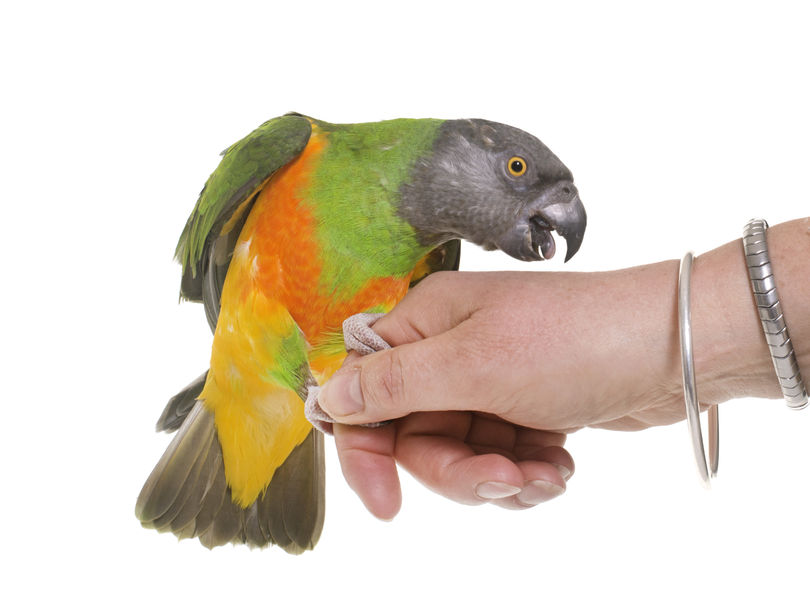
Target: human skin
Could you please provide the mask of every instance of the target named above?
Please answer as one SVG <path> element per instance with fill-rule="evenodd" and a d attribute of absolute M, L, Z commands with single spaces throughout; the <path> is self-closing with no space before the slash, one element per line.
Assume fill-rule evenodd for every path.
<path fill-rule="evenodd" d="M 633 268 L 595 273 L 504 272 L 500 273 L 439 273 L 427 278 L 373 328 L 394 347 L 362 358 L 352 354 L 323 389 L 318 402 L 336 421 L 335 440 L 345 478 L 374 516 L 393 519 L 401 504 L 397 463 L 434 491 L 456 501 L 471 504 L 488 502 L 509 508 L 527 508 L 561 494 L 575 466 L 563 447 L 566 434 L 584 427 L 636 430 L 684 419 L 677 309 L 678 261 L 671 260 Z M 736 240 L 697 257 L 693 265 L 691 313 L 697 386 L 702 408 L 738 397 L 782 397 L 751 292 L 741 241 Z M 770 227 L 767 236 L 773 270 L 800 369 L 810 370 L 810 217 Z M 372 430 L 359 424 L 394 419 L 389 424 Z"/>

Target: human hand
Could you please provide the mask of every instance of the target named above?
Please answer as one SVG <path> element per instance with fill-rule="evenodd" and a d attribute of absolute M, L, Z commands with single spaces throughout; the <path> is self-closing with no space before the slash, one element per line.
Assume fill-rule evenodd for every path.
<path fill-rule="evenodd" d="M 434 491 L 462 503 L 489 502 L 512 509 L 535 505 L 562 492 L 574 465 L 564 448 L 565 434 L 586 426 L 630 430 L 671 423 L 684 418 L 677 312 L 677 261 L 668 261 L 604 273 L 439 273 L 427 277 L 373 328 L 394 348 L 364 357 L 351 355 L 321 391 L 319 401 L 323 409 L 342 424 L 335 425 L 335 439 L 345 478 L 373 514 L 388 519 L 397 513 L 401 498 L 396 467 L 397 462 Z M 702 407 L 745 396 L 782 398 L 751 294 L 744 257 L 738 239 L 695 258 L 692 283 L 692 323 L 697 383 Z M 780 279 L 780 296 L 800 368 L 810 365 L 810 269 L 806 218 L 769 228 L 769 247 L 774 272 Z M 391 423 L 375 430 L 353 425 L 392 419 Z"/>
<path fill-rule="evenodd" d="M 396 461 L 431 489 L 459 502 L 472 504 L 488 501 L 504 507 L 525 508 L 561 494 L 575 466 L 563 447 L 566 432 L 590 425 L 629 429 L 681 419 L 683 410 L 669 362 L 661 365 L 642 381 L 637 359 L 649 355 L 650 342 L 632 340 L 632 328 L 616 326 L 616 315 L 623 313 L 612 303 L 626 296 L 621 291 L 636 288 L 614 274 L 482 273 L 445 273 L 429 277 L 413 290 L 394 311 L 374 324 L 374 329 L 392 345 L 403 345 L 362 358 L 352 355 L 321 393 L 320 403 L 327 412 L 342 422 L 333 430 L 344 475 L 372 513 L 383 518 L 393 517 L 401 504 Z M 350 426 L 398 417 L 402 418 L 378 429 Z M 661 304 L 641 306 L 638 313 L 659 316 Z M 661 271 L 636 270 L 640 284 Z M 663 357 L 667 357 L 671 339 L 662 339 Z"/>

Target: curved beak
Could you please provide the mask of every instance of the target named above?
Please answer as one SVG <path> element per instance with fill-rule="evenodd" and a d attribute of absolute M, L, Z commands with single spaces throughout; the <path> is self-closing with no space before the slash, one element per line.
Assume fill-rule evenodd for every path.
<path fill-rule="evenodd" d="M 587 217 L 576 187 L 569 181 L 561 181 L 548 189 L 522 209 L 514 226 L 496 241 L 497 247 L 517 259 L 526 261 L 551 259 L 557 250 L 551 232 L 555 231 L 566 240 L 567 246 L 565 261 L 570 260 L 579 249 L 583 239 L 587 221 Z"/>

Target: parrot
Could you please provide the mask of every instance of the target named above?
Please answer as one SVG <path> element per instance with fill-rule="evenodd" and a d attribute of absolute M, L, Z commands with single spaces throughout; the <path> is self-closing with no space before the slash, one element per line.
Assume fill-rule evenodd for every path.
<path fill-rule="evenodd" d="M 275 544 L 292 555 L 313 549 L 321 535 L 325 512 L 323 433 L 312 428 L 303 411 L 309 385 L 326 382 L 346 358 L 341 322 L 356 313 L 387 314 L 414 284 L 435 271 L 458 270 L 461 238 L 489 250 L 498 249 L 522 261 L 547 260 L 555 255 L 554 232 L 567 242 L 566 262 L 581 248 L 587 218 L 570 170 L 537 138 L 517 128 L 483 119 L 396 119 L 368 123 L 332 124 L 294 112 L 269 120 L 221 153 L 221 162 L 207 180 L 178 240 L 175 257 L 182 266 L 180 299 L 202 303 L 213 337 L 209 369 L 169 401 L 157 423 L 158 431 L 177 432 L 146 481 L 136 503 L 136 516 L 144 527 L 173 532 L 179 539 L 195 537 L 208 548 L 230 543 L 261 547 Z"/>

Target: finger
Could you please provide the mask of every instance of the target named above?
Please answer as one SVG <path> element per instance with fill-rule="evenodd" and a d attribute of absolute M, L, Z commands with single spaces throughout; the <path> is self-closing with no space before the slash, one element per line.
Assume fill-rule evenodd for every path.
<path fill-rule="evenodd" d="M 555 467 L 563 480 L 566 481 L 570 479 L 575 470 L 575 466 L 573 458 L 564 448 L 555 446 L 538 448 L 536 447 L 524 447 L 516 448 L 515 453 L 518 463 L 525 461 L 531 461 L 547 463 Z"/>
<path fill-rule="evenodd" d="M 557 468 L 552 464 L 546 462 L 532 461 L 521 461 L 516 464 L 523 476 L 524 482 L 520 492 L 511 496 L 492 501 L 492 504 L 505 508 L 516 510 L 524 510 L 550 500 L 565 492 L 566 484 Z"/>
<path fill-rule="evenodd" d="M 424 432 L 421 415 L 404 418 L 398 432 L 396 447 L 396 457 L 400 464 L 428 488 L 452 500 L 466 504 L 476 504 L 513 495 L 521 490 L 525 478 L 516 464 L 500 454 L 477 455 L 471 448 L 458 438 Z M 451 415 L 465 413 L 442 413 Z"/>
<path fill-rule="evenodd" d="M 394 455 L 396 425 L 387 425 L 374 429 L 369 428 L 335 424 L 333 433 L 342 470 L 347 483 L 358 496 L 370 512 L 379 519 L 390 520 L 397 514 L 401 506 L 401 490 Z"/>
<path fill-rule="evenodd" d="M 515 445 L 517 447 L 523 446 L 530 447 L 552 447 L 550 446 L 562 447 L 565 443 L 568 436 L 564 433 L 553 431 L 546 431 L 534 429 L 526 427 L 522 427 L 517 430 Z"/>
<path fill-rule="evenodd" d="M 469 431 L 465 439 L 467 443 L 473 446 L 480 446 L 490 448 L 500 449 L 511 452 L 515 446 L 517 435 L 516 426 L 497 417 L 477 413 L 473 415 Z"/>
<path fill-rule="evenodd" d="M 499 454 L 507 458 L 513 462 L 517 462 L 518 460 L 517 456 L 510 450 L 504 450 L 499 447 L 476 444 L 468 444 L 475 454 L 482 455 L 492 453 Z"/>
<path fill-rule="evenodd" d="M 532 460 L 548 462 L 556 467 L 564 480 L 568 480 L 574 472 L 573 458 L 562 446 L 566 439 L 566 434 L 531 429 L 516 426 L 492 415 L 474 414 L 465 440 L 477 454 L 499 453 L 516 462 L 520 460 Z"/>

